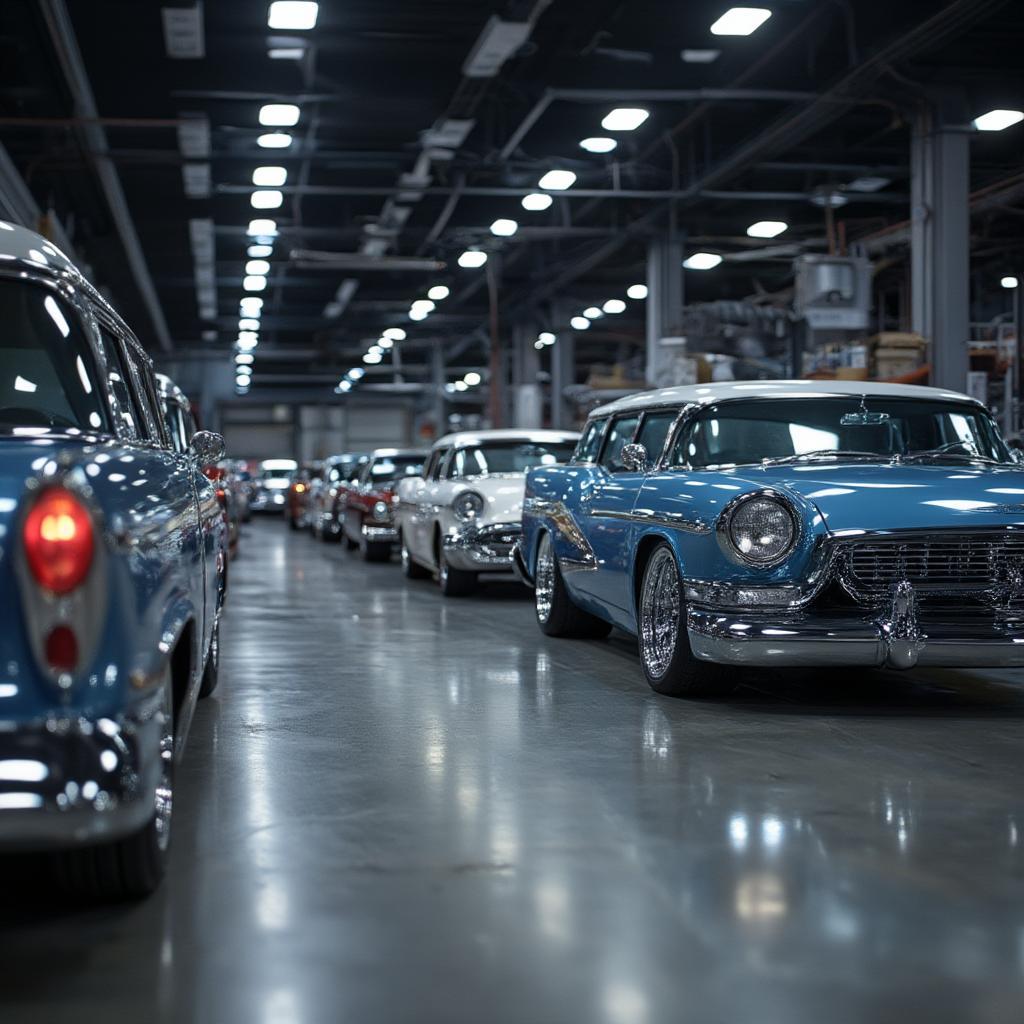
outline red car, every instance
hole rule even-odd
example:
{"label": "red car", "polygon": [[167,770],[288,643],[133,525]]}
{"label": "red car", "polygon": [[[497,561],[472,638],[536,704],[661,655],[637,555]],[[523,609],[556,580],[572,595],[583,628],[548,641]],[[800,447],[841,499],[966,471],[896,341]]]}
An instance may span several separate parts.
{"label": "red car", "polygon": [[321,463],[303,464],[303,466],[293,475],[288,488],[285,507],[285,517],[290,528],[294,530],[302,529],[309,525],[309,503],[311,487],[314,481],[320,479],[322,468]]}
{"label": "red car", "polygon": [[357,547],[366,561],[387,561],[398,538],[394,520],[394,505],[397,500],[394,490],[399,480],[405,477],[420,475],[427,452],[419,449],[378,449],[373,452],[354,482],[339,490],[338,501],[343,503],[336,513],[340,515],[346,544],[351,548]]}

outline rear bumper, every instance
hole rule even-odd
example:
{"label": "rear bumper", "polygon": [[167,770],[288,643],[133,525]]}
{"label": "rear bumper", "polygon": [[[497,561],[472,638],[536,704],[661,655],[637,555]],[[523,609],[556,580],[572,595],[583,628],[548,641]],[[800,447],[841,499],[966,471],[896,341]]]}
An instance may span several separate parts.
{"label": "rear bumper", "polygon": [[506,524],[492,524],[481,527],[470,526],[444,537],[443,542],[446,559],[451,566],[459,570],[477,572],[498,572],[515,573],[514,552],[521,535],[521,527],[516,523]]}
{"label": "rear bumper", "polygon": [[687,617],[688,638],[695,657],[720,664],[769,666],[861,666],[906,669],[917,667],[1024,667],[1024,629],[1013,630],[999,623],[979,621],[915,622],[911,631],[888,619],[870,621],[854,616],[765,616],[762,610],[755,616],[736,611],[690,608]]}
{"label": "rear bumper", "polygon": [[29,725],[0,723],[0,850],[37,850],[75,846],[116,839],[141,829],[154,815],[156,785],[160,777],[159,724],[151,714],[146,719],[122,717],[95,720],[52,718]]}

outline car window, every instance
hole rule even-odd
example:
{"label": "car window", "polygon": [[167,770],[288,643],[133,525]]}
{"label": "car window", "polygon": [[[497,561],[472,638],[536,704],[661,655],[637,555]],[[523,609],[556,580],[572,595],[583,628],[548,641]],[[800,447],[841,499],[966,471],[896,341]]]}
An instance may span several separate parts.
{"label": "car window", "polygon": [[433,480],[437,478],[437,474],[441,464],[448,449],[437,449],[431,453],[423,471],[423,478],[426,480]]}
{"label": "car window", "polygon": [[107,366],[108,381],[117,407],[117,413],[120,418],[123,433],[131,439],[139,439],[140,433],[135,407],[131,395],[129,380],[118,342],[106,328],[101,328],[101,342]]}
{"label": "car window", "polygon": [[636,439],[636,443],[642,444],[647,451],[650,464],[654,465],[662,453],[667,438],[679,411],[674,409],[649,413],[645,415],[639,432]]}
{"label": "car window", "polygon": [[574,452],[573,442],[542,442],[526,440],[490,441],[481,445],[457,450],[449,476],[458,478],[500,473],[523,473],[536,466],[552,465],[567,462]]}
{"label": "car window", "polygon": [[592,420],[587,425],[574,453],[573,460],[577,462],[594,462],[597,456],[607,419]]}
{"label": "car window", "polygon": [[110,424],[92,352],[78,318],[70,308],[43,288],[14,281],[0,281],[0,426],[19,428],[73,428],[85,430],[110,429]]}
{"label": "car window", "polygon": [[168,400],[165,404],[166,411],[164,419],[167,431],[170,436],[173,448],[180,453],[184,453],[188,447],[188,441],[181,406],[176,402]]}
{"label": "car window", "polygon": [[621,461],[621,453],[626,444],[631,442],[639,420],[639,414],[633,414],[615,419],[607,435],[599,463],[610,472],[616,472],[621,471],[625,468]]}
{"label": "car window", "polygon": [[160,441],[160,432],[156,425],[156,411],[150,408],[144,382],[144,372],[138,355],[130,344],[124,344],[124,350],[129,370],[129,376],[132,382],[130,389],[141,436],[153,440]]}

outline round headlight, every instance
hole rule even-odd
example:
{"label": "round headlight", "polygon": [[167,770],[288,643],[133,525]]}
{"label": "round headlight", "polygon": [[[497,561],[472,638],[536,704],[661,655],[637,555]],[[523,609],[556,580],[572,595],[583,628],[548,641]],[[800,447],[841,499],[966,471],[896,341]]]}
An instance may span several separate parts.
{"label": "round headlight", "polygon": [[795,542],[797,532],[793,514],[787,504],[777,498],[765,496],[756,496],[741,501],[728,513],[725,532],[728,543],[739,558],[746,563],[759,566],[768,566],[782,560],[791,550]]}
{"label": "round headlight", "polygon": [[387,520],[390,516],[391,512],[389,504],[379,499],[372,507],[372,514],[375,519],[381,521]]}
{"label": "round headlight", "polygon": [[458,518],[464,521],[474,520],[484,509],[484,498],[479,494],[472,491],[464,491],[456,497],[453,503],[453,511]]}

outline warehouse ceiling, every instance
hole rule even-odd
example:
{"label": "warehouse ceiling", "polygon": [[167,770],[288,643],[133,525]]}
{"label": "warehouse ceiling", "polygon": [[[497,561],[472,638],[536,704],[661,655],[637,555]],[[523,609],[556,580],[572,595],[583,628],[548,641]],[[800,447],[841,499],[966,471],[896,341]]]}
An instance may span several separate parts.
{"label": "warehouse ceiling", "polygon": [[[42,207],[53,210],[82,260],[150,347],[231,360],[238,332],[252,219],[272,218],[276,228],[263,302],[253,389],[296,385],[326,394],[351,366],[366,370],[365,382],[424,381],[434,345],[441,343],[450,375],[487,364],[492,311],[507,343],[516,324],[531,332],[561,330],[583,307],[622,297],[626,311],[602,318],[576,340],[579,365],[611,360],[642,345],[644,302],[626,299],[627,287],[643,282],[648,239],[672,229],[685,237],[686,249],[725,256],[714,271],[686,273],[686,300],[786,296],[794,254],[861,241],[899,261],[910,211],[909,146],[912,121],[928,102],[938,102],[965,126],[985,110],[1024,107],[1024,4],[1002,0],[764,0],[773,15],[749,36],[715,36],[710,27],[730,5],[719,0],[522,0],[323,0],[312,30],[270,29],[265,0],[209,0],[203,5],[126,0],[5,0],[0,12],[0,140]],[[1023,126],[977,134],[972,143],[975,271],[1022,263]],[[287,171],[279,209],[253,210],[253,171],[266,165]],[[543,211],[525,211],[520,202],[553,169],[573,172],[576,181]],[[616,107],[643,107],[650,116],[633,131],[605,131],[600,122]],[[296,104],[295,127],[261,128],[258,115],[265,104]],[[409,320],[410,304],[438,285],[451,290],[423,320]],[[361,359],[389,326],[408,334],[375,364]],[[762,220],[788,225],[776,238],[749,238],[747,227]],[[586,137],[613,137],[615,151],[592,154],[578,145]],[[459,255],[477,247],[490,256],[482,268],[459,267]],[[277,131],[292,136],[287,149],[260,148],[259,137]],[[489,226],[500,217],[519,222],[513,237],[495,237]],[[117,211],[120,190],[131,227]]]}

